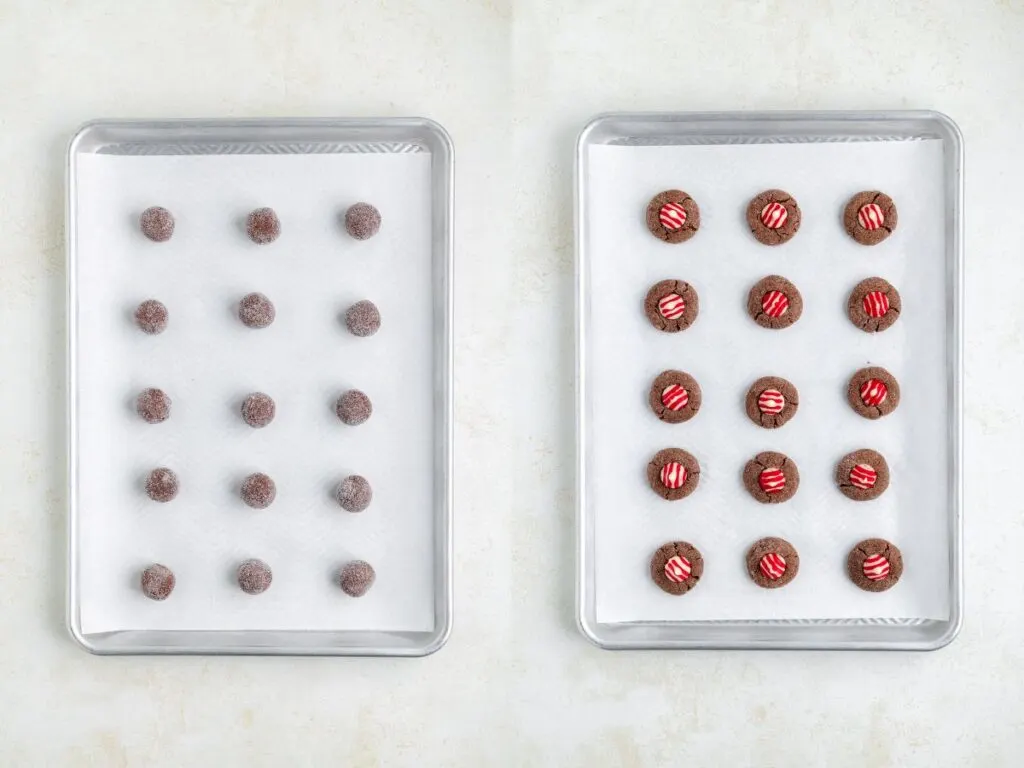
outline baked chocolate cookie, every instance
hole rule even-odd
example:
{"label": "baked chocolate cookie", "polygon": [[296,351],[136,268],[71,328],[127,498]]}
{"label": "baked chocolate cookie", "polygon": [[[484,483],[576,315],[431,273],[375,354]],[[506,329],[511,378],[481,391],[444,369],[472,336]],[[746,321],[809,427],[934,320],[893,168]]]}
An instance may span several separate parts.
{"label": "baked chocolate cookie", "polygon": [[844,228],[854,240],[863,245],[875,245],[888,238],[897,226],[898,218],[896,206],[890,197],[878,190],[859,192],[851,198],[844,209],[843,218]]}
{"label": "baked chocolate cookie", "polygon": [[680,243],[693,238],[700,226],[700,213],[698,205],[686,192],[674,189],[664,191],[653,197],[647,207],[646,220],[649,231],[656,237],[668,243]]}
{"label": "baked chocolate cookie", "polygon": [[699,297],[693,286],[681,280],[667,279],[653,285],[645,297],[644,308],[647,317],[655,328],[668,332],[676,332],[687,329],[697,318],[699,311]]}
{"label": "baked chocolate cookie", "polygon": [[894,324],[900,315],[902,307],[900,295],[896,288],[887,281],[879,277],[870,277],[857,284],[851,293],[848,303],[848,316],[855,326],[867,332],[877,332],[885,330]]}
{"label": "baked chocolate cookie", "polygon": [[696,458],[687,451],[677,448],[667,448],[658,452],[649,463],[647,469],[648,481],[652,490],[664,499],[672,501],[684,498],[695,490],[699,482],[700,466]]}
{"label": "baked chocolate cookie", "polygon": [[789,241],[798,231],[801,221],[801,211],[795,199],[784,190],[770,189],[759,194],[750,201],[747,211],[747,221],[755,239],[766,245],[778,245]]}
{"label": "baked chocolate cookie", "polygon": [[772,429],[784,426],[795,414],[799,405],[799,395],[794,385],[784,378],[773,376],[760,378],[752,384],[747,393],[745,401],[745,409],[748,416],[754,423],[767,429]]}
{"label": "baked chocolate cookie", "polygon": [[794,461],[781,453],[769,451],[758,454],[746,464],[743,473],[743,483],[752,496],[761,503],[782,503],[792,498],[798,490],[800,479],[798,468]]}
{"label": "baked chocolate cookie", "polygon": [[785,278],[777,275],[769,275],[756,283],[751,289],[748,295],[747,309],[752,319],[760,326],[770,329],[781,329],[791,326],[799,320],[802,314],[803,306],[802,297],[795,285]]}
{"label": "baked chocolate cookie", "polygon": [[896,546],[885,539],[871,538],[860,542],[850,551],[847,562],[848,573],[853,583],[865,591],[878,592],[886,591],[898,582],[903,572],[902,554]]}
{"label": "baked chocolate cookie", "polygon": [[875,499],[882,495],[889,485],[890,473],[886,459],[879,453],[870,449],[861,449],[852,452],[843,457],[836,466],[836,482],[840,491],[849,498],[856,501],[865,501]]}
{"label": "baked chocolate cookie", "polygon": [[651,578],[662,590],[672,595],[684,595],[697,585],[703,573],[703,558],[698,549],[686,541],[676,541],[665,544],[654,552],[650,565]]}
{"label": "baked chocolate cookie", "polygon": [[869,419],[877,419],[890,413],[896,409],[900,400],[900,389],[895,377],[884,368],[874,366],[860,369],[851,377],[847,391],[848,402],[857,413]]}
{"label": "baked chocolate cookie", "polygon": [[799,570],[799,556],[792,544],[783,539],[775,537],[765,537],[755,542],[748,551],[746,557],[747,570],[753,581],[760,587],[771,589],[783,587],[791,582],[796,576]]}
{"label": "baked chocolate cookie", "polygon": [[702,393],[698,382],[688,373],[676,370],[666,370],[656,377],[651,387],[649,395],[649,404],[654,413],[663,421],[674,424],[688,421],[696,415],[702,403]]}

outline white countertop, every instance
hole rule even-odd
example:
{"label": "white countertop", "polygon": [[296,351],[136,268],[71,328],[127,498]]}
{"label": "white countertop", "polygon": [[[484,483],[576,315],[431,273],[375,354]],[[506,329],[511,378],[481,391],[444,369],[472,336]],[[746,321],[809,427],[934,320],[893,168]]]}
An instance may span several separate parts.
{"label": "white countertop", "polygon": [[[1024,6],[1019,2],[581,2],[436,2],[419,11],[394,2],[325,3],[99,2],[60,5],[22,1],[0,4],[0,372],[3,510],[0,531],[0,764],[13,766],[574,765],[1017,765],[1024,742],[1023,582],[1014,566],[1024,548],[1024,497],[1018,489],[1024,407],[1018,384],[1024,377],[1024,231],[1013,191],[1024,172],[1020,127],[1024,120]],[[574,137],[591,115],[610,109],[935,108],[950,114],[962,127],[967,146],[966,625],[958,641],[937,653],[608,653],[588,645],[573,626],[572,445],[572,170]],[[77,124],[94,117],[405,115],[430,116],[448,127],[456,146],[457,315],[456,622],[449,645],[423,660],[244,658],[98,658],[81,651],[64,631],[64,149]]]}

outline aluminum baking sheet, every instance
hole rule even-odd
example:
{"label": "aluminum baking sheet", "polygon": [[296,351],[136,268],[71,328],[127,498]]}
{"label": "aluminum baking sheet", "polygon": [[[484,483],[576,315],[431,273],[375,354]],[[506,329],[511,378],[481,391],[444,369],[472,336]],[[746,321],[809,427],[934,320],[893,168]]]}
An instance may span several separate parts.
{"label": "aluminum baking sheet", "polygon": [[[886,114],[838,113],[610,115],[594,120],[580,136],[577,161],[577,235],[579,624],[588,637],[605,648],[936,648],[952,640],[960,625],[962,586],[960,544],[960,315],[962,141],[954,123],[933,112]],[[801,230],[791,242],[772,249],[754,241],[744,221],[746,204],[756,193],[775,186],[794,194],[804,215]],[[900,583],[886,593],[870,594],[856,588],[845,574],[846,554],[859,539],[886,537],[902,548],[906,568]],[[883,189],[898,202],[900,226],[887,242],[869,249],[851,241],[841,224],[844,201],[862,189]],[[770,332],[755,325],[745,312],[747,290],[767,274],[781,274],[794,281],[804,296],[804,317],[791,329]],[[745,460],[764,450],[780,450],[795,460],[801,472],[800,492],[784,505],[763,506],[750,497],[739,479]],[[849,501],[833,486],[833,469],[840,456],[860,447],[874,447],[887,456],[894,479],[884,497],[867,504]],[[667,277],[688,280],[699,292],[702,313],[693,327],[677,335],[652,330],[641,309],[649,286]],[[856,282],[876,274],[900,289],[904,310],[897,325],[882,334],[864,334],[845,317],[846,298]],[[686,244],[666,245],[647,233],[643,214],[652,195],[669,188],[683,188],[701,205],[701,231]],[[701,413],[690,422],[674,426],[657,421],[645,403],[653,376],[670,367],[694,374],[704,391]],[[650,581],[648,563],[657,546],[679,538],[694,543],[705,556],[705,573],[698,587],[683,598],[666,595]],[[904,397],[897,412],[874,423],[851,412],[844,395],[849,375],[866,365],[882,365],[897,375]],[[801,574],[783,590],[761,590],[747,577],[742,558],[751,542],[771,534],[791,540],[801,555]],[[763,375],[781,375],[796,384],[802,404],[794,420],[779,430],[764,430],[749,422],[742,405],[747,386]],[[654,452],[674,445],[694,452],[702,466],[700,487],[686,500],[666,503],[647,488],[644,467]]]}
{"label": "aluminum baking sheet", "polygon": [[[424,119],[167,122],[99,122],[84,127],[71,142],[68,160],[70,631],[85,648],[98,653],[215,653],[424,655],[443,645],[451,625],[451,203],[452,149],[444,129]],[[374,238],[360,243],[346,234],[339,220],[349,204],[370,201],[381,210],[384,225]],[[277,320],[264,330],[247,330],[234,315],[239,297],[251,291],[265,292],[276,304]],[[341,511],[331,491],[347,474],[364,474],[374,486],[373,503],[360,515]],[[135,393],[150,385],[165,389],[173,400],[171,419],[159,425],[144,424],[131,409]],[[240,480],[254,470],[266,472],[277,481],[277,499],[267,510],[251,511],[237,496]],[[347,597],[333,578],[340,564],[362,558],[376,567],[376,582],[364,598]],[[371,338],[355,338],[343,327],[344,310],[360,299],[372,299],[382,311],[382,329]],[[375,407],[370,421],[346,428],[333,413],[332,402],[349,387],[367,391]],[[274,570],[274,585],[259,597],[242,594],[232,576],[240,560],[265,559]],[[247,240],[242,222],[249,210],[273,206],[283,223],[280,239],[262,247]],[[178,582],[168,601],[150,602],[138,590],[139,571],[153,561],[173,568]],[[176,215],[175,235],[167,243],[149,243],[137,229],[138,214],[149,205],[163,205]],[[165,506],[150,501],[140,487],[147,471],[159,465],[174,468],[182,482],[179,497]],[[239,419],[238,404],[251,391],[266,391],[277,401],[277,418],[265,429],[252,430]],[[131,310],[147,297],[163,300],[172,316],[167,332],[147,337],[132,325]]]}

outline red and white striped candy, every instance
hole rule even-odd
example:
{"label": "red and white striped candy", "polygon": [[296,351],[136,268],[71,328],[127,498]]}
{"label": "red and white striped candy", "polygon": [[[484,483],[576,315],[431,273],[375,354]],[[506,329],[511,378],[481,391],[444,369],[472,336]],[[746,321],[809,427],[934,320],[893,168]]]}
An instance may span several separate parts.
{"label": "red and white striped candy", "polygon": [[683,316],[685,309],[685,302],[679,294],[672,293],[665,296],[659,300],[658,308],[661,315],[667,319],[676,319]]}
{"label": "red and white striped candy", "polygon": [[860,489],[869,490],[876,484],[877,478],[877,472],[871,465],[865,464],[858,464],[853,467],[850,473],[849,479],[851,484]]}
{"label": "red and white striped candy", "polygon": [[884,215],[880,206],[874,203],[870,203],[861,207],[858,212],[858,221],[861,226],[868,230],[875,230],[881,227],[884,223]]}
{"label": "red and white striped candy", "polygon": [[890,565],[888,560],[884,557],[880,555],[872,555],[865,559],[863,566],[863,574],[868,579],[874,581],[885,579],[890,574]]}
{"label": "red and white striped candy", "polygon": [[888,392],[887,387],[881,380],[872,378],[866,381],[861,385],[859,393],[862,401],[866,406],[879,406],[886,400]]}
{"label": "red and white striped candy", "polygon": [[768,553],[762,557],[759,563],[759,568],[762,574],[767,578],[771,580],[776,580],[782,577],[786,569],[786,561],[782,555],[775,553]]}
{"label": "red and white striped candy", "polygon": [[662,404],[671,411],[679,411],[687,406],[689,399],[689,395],[686,389],[677,384],[672,384],[664,389],[661,396]]}
{"label": "red and white striped candy", "polygon": [[770,229],[777,229],[782,227],[788,219],[788,212],[784,205],[777,202],[773,202],[766,205],[762,210],[760,216],[761,221],[764,226]]}
{"label": "red and white striped candy", "polygon": [[787,296],[780,291],[773,290],[763,295],[761,305],[765,314],[772,318],[776,318],[785,314],[788,310],[789,301]]}
{"label": "red and white striped candy", "polygon": [[672,582],[679,583],[686,581],[690,576],[691,572],[691,563],[684,557],[677,555],[670,558],[666,563],[664,569],[665,575],[668,580]]}
{"label": "red and white striped candy", "polygon": [[678,230],[684,226],[687,216],[685,209],[679,203],[673,202],[668,202],[663,205],[659,212],[659,220],[662,226],[671,231]]}
{"label": "red and white striped candy", "polygon": [[660,479],[662,484],[669,489],[676,489],[680,488],[685,484],[687,477],[687,470],[683,465],[677,462],[669,462],[663,466],[660,472]]}
{"label": "red and white striped candy", "polygon": [[890,307],[889,300],[887,294],[881,291],[872,291],[865,295],[863,301],[863,308],[868,317],[877,318],[884,316],[888,311]]}
{"label": "red and white striped candy", "polygon": [[772,415],[781,413],[785,406],[785,399],[782,393],[776,389],[767,389],[760,393],[758,400],[758,407],[761,413]]}
{"label": "red and white striped candy", "polygon": [[785,475],[780,468],[770,467],[760,473],[758,480],[761,490],[767,494],[779,493],[785,489],[786,483]]}

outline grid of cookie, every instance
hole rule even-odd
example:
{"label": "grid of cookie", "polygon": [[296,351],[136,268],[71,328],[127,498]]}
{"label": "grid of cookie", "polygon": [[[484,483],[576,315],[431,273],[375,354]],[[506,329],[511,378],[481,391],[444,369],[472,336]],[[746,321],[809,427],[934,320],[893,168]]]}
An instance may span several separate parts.
{"label": "grid of cookie", "polygon": [[[251,329],[262,329],[272,325],[277,315],[271,300],[261,293],[250,293],[239,299],[237,315],[240,322]],[[339,482],[335,494],[339,505],[348,512],[359,513],[370,507],[373,494],[369,480],[359,475],[349,475]],[[170,597],[178,580],[174,571],[162,563],[153,563],[141,572],[138,582],[143,594],[152,600],[163,601]],[[352,597],[364,596],[375,580],[375,571],[368,562],[356,560],[345,563],[337,569],[336,580],[341,590]],[[344,220],[346,232],[357,240],[368,240],[380,230],[381,216],[377,208],[367,203],[356,203],[346,210]],[[275,481],[261,471],[247,476],[240,485],[239,494],[244,503],[252,509],[262,510],[272,506],[277,494]],[[258,595],[269,589],[273,581],[273,570],[263,559],[251,558],[240,563],[236,571],[238,587],[247,594]],[[339,420],[349,426],[359,426],[371,417],[373,410],[370,398],[361,390],[347,390],[338,399],[334,408]],[[159,388],[146,388],[135,399],[135,412],[148,424],[158,424],[170,419],[172,399]],[[242,401],[239,417],[252,428],[261,429],[271,424],[277,415],[276,403],[267,393],[253,392]],[[250,212],[246,220],[246,233],[255,244],[264,245],[276,241],[281,233],[281,223],[273,208],[260,208]],[[166,208],[155,206],[142,211],[138,226],[145,237],[158,244],[170,240],[175,231],[175,218]],[[364,300],[351,305],[345,315],[346,326],[355,337],[373,336],[381,326],[380,313],[372,301]],[[179,493],[179,478],[172,468],[159,467],[149,472],[144,485],[147,496],[157,503],[171,503]],[[144,334],[153,335],[162,333],[168,328],[170,313],[160,300],[150,299],[139,304],[134,314],[135,323]]]}
{"label": "grid of cookie", "polygon": [[[794,197],[781,189],[770,189],[755,196],[748,204],[745,218],[756,241],[774,247],[792,239],[798,232],[803,215]],[[768,275],[750,288],[746,308],[753,321],[766,329],[779,330],[792,326],[802,317],[803,298],[795,285],[780,275]],[[763,504],[781,504],[796,495],[801,478],[795,461],[781,453],[766,450],[749,460],[743,470],[743,484],[752,497]],[[903,571],[902,554],[893,543],[875,538],[858,542],[847,555],[847,573],[854,584],[867,591],[880,592],[895,586]],[[644,313],[657,330],[673,333],[688,329],[697,319],[700,305],[696,288],[681,279],[665,279],[650,287],[644,300]],[[856,327],[871,334],[886,330],[896,322],[903,308],[898,289],[881,277],[867,277],[852,289],[847,304],[847,316]],[[843,226],[854,241],[869,246],[883,242],[895,230],[899,216],[892,198],[879,191],[863,191],[850,198],[843,211]],[[698,202],[682,190],[668,190],[655,195],[648,204],[646,219],[649,232],[667,244],[690,241],[701,227]],[[840,492],[856,502],[877,499],[889,487],[890,471],[884,456],[872,449],[861,449],[845,455],[835,466],[835,482]],[[667,369],[654,379],[647,398],[652,411],[661,420],[674,425],[688,421],[698,413],[703,397],[698,381],[688,372]],[[764,376],[753,383],[746,394],[745,411],[752,422],[765,429],[780,428],[796,415],[800,397],[795,386],[779,376]],[[703,556],[692,543],[675,540],[655,550],[650,566],[652,579],[665,593],[683,595],[698,583],[704,571]],[[697,458],[681,448],[666,448],[656,453],[647,466],[648,484],[657,495],[672,502],[685,498],[696,491],[701,471]],[[773,589],[788,585],[798,574],[799,554],[790,542],[773,536],[756,541],[745,556],[749,577],[761,587]],[[899,403],[899,383],[885,368],[871,367],[855,372],[847,385],[847,401],[859,415],[873,420],[892,412]]]}

